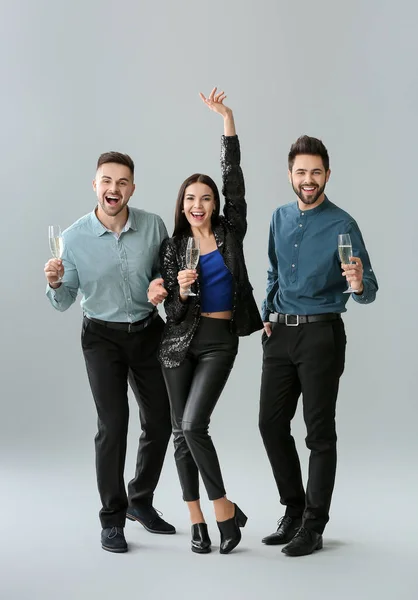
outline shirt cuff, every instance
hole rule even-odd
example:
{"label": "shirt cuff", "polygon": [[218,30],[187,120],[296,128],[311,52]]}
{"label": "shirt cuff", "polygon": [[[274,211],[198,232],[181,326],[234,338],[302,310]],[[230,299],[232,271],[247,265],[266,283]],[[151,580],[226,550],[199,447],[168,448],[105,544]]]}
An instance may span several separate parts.
{"label": "shirt cuff", "polygon": [[365,304],[368,303],[369,300],[366,287],[364,283],[363,284],[364,286],[362,294],[360,294],[352,293],[352,296],[355,301],[361,304]]}
{"label": "shirt cuff", "polygon": [[52,299],[52,300],[58,304],[63,299],[64,289],[64,284],[60,283],[62,284],[57,288],[53,288],[48,284],[47,283],[46,290],[46,295]]}

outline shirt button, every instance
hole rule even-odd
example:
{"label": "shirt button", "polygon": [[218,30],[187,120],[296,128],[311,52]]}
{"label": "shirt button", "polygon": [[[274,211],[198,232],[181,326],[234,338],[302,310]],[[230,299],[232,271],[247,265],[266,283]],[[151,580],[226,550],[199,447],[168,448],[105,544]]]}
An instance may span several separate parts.
{"label": "shirt button", "polygon": [[304,216],[304,212],[302,212],[301,215]]}
{"label": "shirt button", "polygon": [[295,268],[295,264],[292,264],[292,267]]}
{"label": "shirt button", "polygon": [[298,247],[298,244],[294,244],[295,247]]}
{"label": "shirt button", "polygon": [[303,225],[301,224],[299,224],[299,226],[301,229]]}

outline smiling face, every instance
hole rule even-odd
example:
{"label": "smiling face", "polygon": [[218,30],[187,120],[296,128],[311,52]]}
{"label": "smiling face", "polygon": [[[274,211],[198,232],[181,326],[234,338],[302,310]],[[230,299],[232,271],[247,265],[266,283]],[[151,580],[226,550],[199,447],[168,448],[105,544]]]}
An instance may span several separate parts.
{"label": "smiling face", "polygon": [[213,191],[209,186],[203,183],[197,182],[188,186],[185,191],[183,206],[184,214],[191,227],[196,228],[206,228],[210,227],[212,214],[215,208],[215,200]]}
{"label": "smiling face", "polygon": [[292,170],[288,172],[289,178],[294,191],[299,199],[301,207],[305,209],[312,208],[321,204],[324,199],[324,194],[325,188],[330,176],[330,170],[325,170],[321,156],[305,154],[300,154],[295,157]]}
{"label": "smiling face", "polygon": [[116,163],[105,163],[98,168],[96,173],[96,177],[93,183],[93,187],[96,193],[98,200],[98,215],[100,219],[100,210],[109,217],[115,217],[124,210],[135,190],[135,186],[131,169],[127,166]]}

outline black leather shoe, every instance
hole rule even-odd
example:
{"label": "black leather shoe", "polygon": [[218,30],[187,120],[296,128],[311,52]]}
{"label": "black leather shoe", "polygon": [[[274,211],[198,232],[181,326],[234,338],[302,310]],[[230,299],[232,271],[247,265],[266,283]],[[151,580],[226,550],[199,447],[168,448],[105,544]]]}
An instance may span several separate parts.
{"label": "black leather shoe", "polygon": [[129,507],[125,516],[130,520],[139,522],[148,532],[159,534],[175,534],[176,530],[174,526],[168,523],[161,518],[160,514],[156,511],[152,505],[146,506]]}
{"label": "black leather shoe", "polygon": [[282,552],[289,556],[302,556],[311,554],[316,550],[322,549],[323,545],[323,539],[321,534],[306,528],[302,526],[298,531],[289,544],[286,545],[282,550]]}
{"label": "black leather shoe", "polygon": [[101,544],[103,549],[110,552],[119,553],[127,552],[128,548],[125,538],[123,528],[119,527],[110,527],[102,529],[101,536]]}
{"label": "black leather shoe", "polygon": [[245,526],[247,519],[246,515],[242,512],[238,506],[234,503],[235,509],[235,516],[225,521],[217,522],[221,537],[220,552],[222,554],[226,554],[230,552],[238,545],[241,540],[241,533],[240,528]]}
{"label": "black leather shoe", "polygon": [[207,524],[205,523],[192,524],[192,531],[191,550],[196,553],[200,553],[202,554],[211,552],[211,541],[208,534]]}
{"label": "black leather shoe", "polygon": [[277,522],[278,526],[277,531],[268,536],[267,536],[262,539],[262,543],[269,545],[275,545],[286,544],[291,541],[302,524],[302,519],[299,517],[293,518],[285,515]]}

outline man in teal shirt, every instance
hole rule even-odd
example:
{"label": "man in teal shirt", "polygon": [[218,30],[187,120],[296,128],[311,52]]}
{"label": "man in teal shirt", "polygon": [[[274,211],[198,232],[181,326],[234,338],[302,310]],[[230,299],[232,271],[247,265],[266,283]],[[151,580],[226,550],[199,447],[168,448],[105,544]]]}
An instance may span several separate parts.
{"label": "man in teal shirt", "polygon": [[[271,221],[268,252],[270,265],[268,270],[266,298],[263,304],[262,315],[265,328],[263,335],[263,366],[260,408],[260,429],[279,492],[281,502],[286,508],[285,515],[280,519],[277,531],[261,540],[268,545],[287,544],[282,551],[289,556],[302,556],[322,548],[322,534],[328,520],[336,468],[336,442],[335,411],[339,381],[344,369],[346,340],[342,314],[350,296],[358,303],[365,305],[374,301],[378,287],[360,229],[354,219],[325,196],[325,187],[330,175],[328,152],[322,142],[314,137],[302,136],[291,148],[288,159],[289,179],[298,198],[296,202],[279,207],[274,213]],[[306,444],[310,451],[308,484],[304,492],[299,460],[291,430],[291,423],[301,393],[303,397],[303,411],[307,431]],[[353,253],[350,264],[341,265],[338,253],[338,234],[350,234]],[[348,282],[354,292],[346,294]]]}
{"label": "man in teal shirt", "polygon": [[[100,515],[102,527],[101,541],[103,549],[113,552],[126,552],[127,548],[124,532],[125,518],[138,521],[151,533],[175,534],[175,528],[163,520],[152,506],[153,494],[159,479],[171,431],[169,402],[157,355],[164,323],[155,307],[167,296],[159,272],[159,250],[161,243],[168,235],[162,219],[158,216],[135,208],[128,208],[128,203],[134,191],[134,163],[129,156],[115,152],[100,155],[93,186],[99,202],[95,210],[79,219],[63,233],[64,248],[62,260],[52,259],[45,265],[48,298],[55,309],[65,311],[75,302],[78,292],[82,294],[81,305],[83,310],[82,345],[89,380],[98,415],[98,432],[95,439],[97,481],[102,504]],[[129,414],[127,391],[128,380],[138,402],[142,431],[139,443],[135,476],[129,484],[127,496],[123,479]]]}

